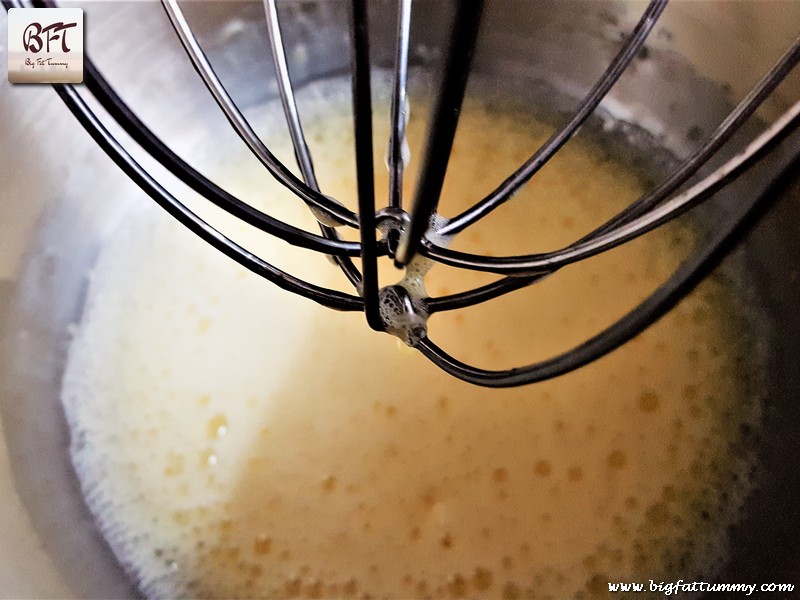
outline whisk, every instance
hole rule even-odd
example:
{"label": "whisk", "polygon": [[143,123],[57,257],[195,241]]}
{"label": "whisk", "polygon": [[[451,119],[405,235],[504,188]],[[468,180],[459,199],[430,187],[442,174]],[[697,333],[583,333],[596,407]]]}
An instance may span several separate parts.
{"label": "whisk", "polygon": [[[436,214],[483,15],[483,0],[452,3],[452,19],[413,201],[404,209],[403,153],[408,115],[407,87],[412,0],[397,0],[397,19],[388,152],[389,185],[387,206],[376,210],[373,167],[372,101],[370,87],[370,36],[367,0],[349,1],[352,97],[356,165],[357,213],[321,191],[296,105],[283,43],[276,0],[262,0],[278,85],[301,179],[275,157],[254,132],[213,70],[176,0],[162,0],[165,12],[200,77],[238,135],[274,178],[306,203],[319,223],[320,234],[308,232],[260,211],[213,183],[177,155],[135,115],[86,56],[84,85],[113,120],[141,146],[185,184],[211,202],[250,225],[291,244],[330,256],[356,290],[351,294],[315,285],[273,266],[212,227],[173,196],[127,152],[72,85],[57,84],[52,86],[74,115],[108,155],[147,194],[188,229],[238,263],[284,289],[339,311],[363,311],[370,328],[396,335],[449,374],[474,384],[491,387],[519,386],[564,374],[599,358],[639,334],[668,311],[709,273],[752,225],[793,174],[800,172],[800,154],[785,152],[775,159],[777,167],[756,196],[738,199],[738,205],[717,222],[705,241],[655,292],[617,322],[569,351],[534,364],[495,372],[468,365],[449,355],[428,336],[426,323],[432,313],[469,307],[536,283],[567,266],[623,244],[675,218],[713,196],[793,134],[800,123],[800,99],[735,156],[684,190],[684,184],[715,156],[800,61],[799,37],[699,148],[686,158],[667,178],[608,221],[566,247],[549,252],[517,256],[488,257],[448,249],[447,242],[514,196],[582,126],[638,54],[669,1],[651,0],[611,62],[568,119],[530,158],[488,195],[457,216],[446,218]],[[409,268],[414,258],[499,275],[494,282],[466,291],[439,297],[420,297],[404,283],[380,287],[377,258],[388,256],[398,268]],[[343,227],[358,229],[360,242],[344,241],[336,231]],[[1,0],[6,8],[25,7],[23,0]],[[52,1],[34,0],[33,7],[55,7]],[[360,257],[360,270],[352,261]]]}

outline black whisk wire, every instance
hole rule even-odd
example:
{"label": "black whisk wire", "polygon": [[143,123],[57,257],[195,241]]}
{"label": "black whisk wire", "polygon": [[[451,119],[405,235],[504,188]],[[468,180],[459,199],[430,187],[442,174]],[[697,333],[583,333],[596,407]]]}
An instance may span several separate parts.
{"label": "black whisk wire", "polygon": [[352,0],[350,14],[351,65],[351,83],[354,124],[357,191],[359,209],[358,213],[361,242],[362,274],[361,293],[363,297],[367,322],[374,330],[381,331],[385,328],[379,312],[377,254],[372,131],[372,105],[367,0]]}
{"label": "black whisk wire", "polygon": [[418,178],[413,207],[410,214],[410,223],[401,236],[395,257],[395,265],[406,266],[415,255],[423,237],[430,225],[439,201],[465,94],[483,10],[483,0],[471,0],[455,3],[455,11],[441,82],[429,122],[428,137]]}

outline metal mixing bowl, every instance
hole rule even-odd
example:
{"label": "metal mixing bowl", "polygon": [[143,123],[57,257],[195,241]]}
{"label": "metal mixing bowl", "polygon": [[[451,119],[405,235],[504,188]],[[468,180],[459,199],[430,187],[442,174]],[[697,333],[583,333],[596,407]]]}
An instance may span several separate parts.
{"label": "metal mixing bowl", "polygon": [[[13,86],[0,82],[0,347],[0,414],[8,455],[0,451],[0,531],[0,597],[123,597],[137,595],[91,522],[68,458],[68,438],[58,397],[70,324],[79,321],[88,275],[97,254],[129,202],[149,202],[90,139],[47,85]],[[683,156],[714,128],[740,96],[765,72],[800,30],[800,3],[788,0],[765,3],[672,2],[641,54],[604,103],[605,109],[640,124],[677,156]],[[736,257],[752,281],[756,304],[767,320],[761,340],[769,357],[764,435],[760,443],[756,491],[750,498],[743,523],[733,533],[733,559],[721,580],[793,582],[800,573],[800,475],[794,463],[800,452],[800,373],[800,320],[796,306],[800,242],[800,187],[794,185],[752,233]],[[640,2],[498,0],[489,4],[474,70],[526,100],[546,87],[576,98],[598,77],[645,5]],[[188,62],[158,3],[86,2],[86,49],[112,84],[148,124],[178,152],[202,168],[203,157],[193,157],[190,132],[205,129],[233,136]],[[244,107],[263,102],[276,94],[260,2],[199,2],[184,4],[188,18],[231,94]],[[346,71],[348,67],[346,11],[343,1],[316,2],[295,0],[282,3],[292,73],[298,83]],[[436,64],[447,12],[445,1],[418,0],[413,17],[412,60],[422,66]],[[391,66],[394,9],[387,0],[372,2],[375,65]],[[768,120],[800,96],[800,74],[795,73],[758,115]],[[746,194],[765,172],[754,172],[754,179],[735,188],[733,194]],[[0,30],[5,31],[5,14],[0,12]]]}

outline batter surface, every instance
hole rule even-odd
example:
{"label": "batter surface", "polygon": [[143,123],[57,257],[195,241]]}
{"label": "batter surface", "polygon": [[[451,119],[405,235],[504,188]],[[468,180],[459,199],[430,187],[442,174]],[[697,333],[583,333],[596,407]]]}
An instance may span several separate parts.
{"label": "batter surface", "polygon": [[[587,598],[607,595],[607,581],[697,579],[711,574],[725,556],[725,530],[736,518],[751,465],[746,440],[759,421],[759,405],[747,392],[741,346],[731,334],[735,311],[723,285],[712,279],[652,328],[608,357],[557,380],[511,390],[485,390],[455,381],[412,351],[400,351],[394,338],[369,331],[362,315],[334,313],[280,291],[202,243],[143,198],[143,208],[131,211],[102,252],[93,274],[85,314],[72,343],[62,396],[73,437],[72,457],[87,501],[117,557],[149,597],[392,597]],[[623,314],[668,276],[692,244],[691,231],[672,226],[560,273],[536,286],[482,306],[431,318],[431,337],[458,357],[492,369],[525,364],[574,346]],[[512,202],[453,241],[453,248],[494,254],[547,250],[569,243],[627,204],[643,190],[638,177],[588,141],[569,144]],[[491,190],[546,138],[551,127],[512,109],[468,104],[457,139],[441,212],[451,215]],[[345,83],[327,82],[305,90],[299,99],[322,190],[353,205],[352,130]],[[307,209],[270,179],[236,142],[232,154],[207,141],[208,154],[227,157],[214,174],[218,181],[265,210],[313,229]],[[223,218],[227,232],[294,273],[347,290],[340,275],[322,256],[295,250]],[[251,116],[267,142],[287,164],[293,164],[278,105]],[[426,283],[431,295],[451,293],[492,279],[435,266]],[[410,123],[411,160],[406,189],[410,191],[423,132],[415,114]],[[383,156],[375,156],[379,199],[387,189]],[[390,267],[381,272],[383,285],[400,278]]]}

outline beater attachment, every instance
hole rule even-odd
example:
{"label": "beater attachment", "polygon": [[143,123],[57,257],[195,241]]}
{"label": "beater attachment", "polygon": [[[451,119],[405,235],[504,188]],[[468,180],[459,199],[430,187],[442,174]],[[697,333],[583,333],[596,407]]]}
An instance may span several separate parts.
{"label": "beater attachment", "polygon": [[[331,256],[357,292],[350,294],[314,285],[277,268],[219,232],[187,208],[133,159],[85,102],[74,85],[52,86],[97,143],[149,196],[195,234],[237,262],[284,289],[340,311],[363,311],[371,328],[396,335],[448,373],[472,383],[492,387],[517,386],[558,376],[599,358],[639,334],[669,310],[712,270],[749,228],[793,173],[800,172],[800,140],[792,138],[793,151],[776,158],[776,170],[757,196],[743,199],[718,223],[705,242],[652,295],[610,327],[561,355],[527,366],[496,371],[472,367],[450,356],[428,337],[426,322],[431,313],[468,307],[536,283],[565,266],[596,255],[642,235],[688,211],[714,195],[790,136],[800,124],[800,100],[769,126],[742,151],[682,192],[680,188],[714,156],[800,61],[799,37],[700,147],[684,160],[666,179],[601,226],[567,246],[550,252],[517,256],[490,257],[450,250],[446,242],[513,197],[581,127],[638,54],[669,0],[651,0],[636,25],[606,69],[570,117],[536,152],[495,190],[462,213],[446,219],[436,213],[462,105],[483,10],[483,0],[452,3],[453,16],[414,197],[409,210],[404,209],[403,186],[405,131],[408,115],[407,87],[412,0],[398,0],[395,62],[388,150],[389,185],[387,206],[376,211],[374,192],[370,47],[367,0],[350,0],[350,45],[358,207],[357,214],[323,193],[316,179],[312,158],[304,137],[284,50],[276,0],[262,0],[280,95],[302,179],[298,178],[263,144],[222,85],[175,0],[161,0],[168,17],[200,77],[238,135],[268,171],[307,205],[319,223],[320,234],[306,231],[265,214],[211,182],[172,151],[124,103],[89,59],[85,59],[85,86],[109,115],[142,147],[183,182],[211,202],[250,225],[291,244]],[[398,268],[424,270],[434,263],[500,275],[496,281],[467,291],[439,297],[419,296],[408,275],[398,285],[379,286],[377,259],[388,255]],[[360,242],[341,240],[337,228],[358,228]],[[6,7],[23,7],[23,0],[2,0]],[[51,2],[36,0],[33,6],[54,6]],[[361,269],[352,261],[359,256]]]}

